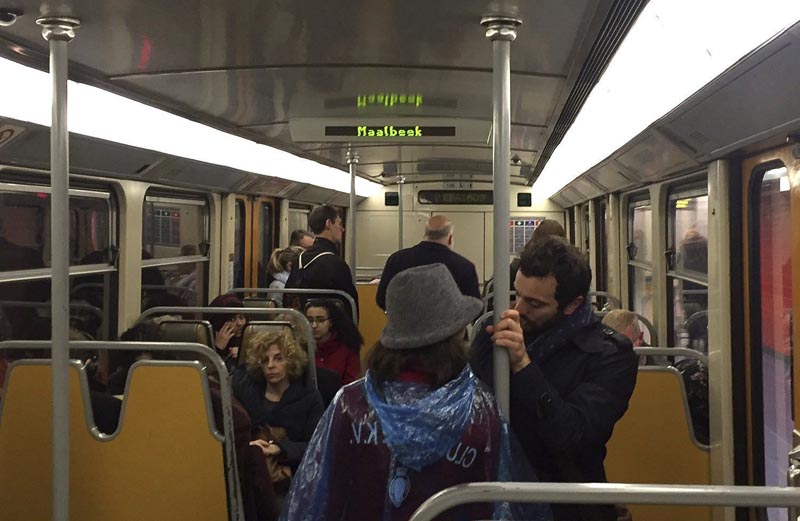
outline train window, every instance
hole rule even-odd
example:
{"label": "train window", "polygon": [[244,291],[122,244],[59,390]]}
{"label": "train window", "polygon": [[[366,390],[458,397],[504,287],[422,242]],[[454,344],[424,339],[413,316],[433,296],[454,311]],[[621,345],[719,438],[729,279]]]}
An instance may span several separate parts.
{"label": "train window", "polygon": [[[751,184],[751,205],[757,221],[750,236],[751,268],[751,298],[755,299],[751,307],[758,315],[753,318],[753,348],[755,360],[760,360],[761,397],[753,401],[761,401],[763,416],[762,448],[764,484],[770,486],[784,486],[787,470],[787,454],[793,446],[792,434],[794,425],[793,414],[792,366],[793,348],[791,335],[793,294],[792,265],[792,230],[790,181],[787,168],[777,164],[763,166]],[[786,510],[769,509],[767,520],[787,519]],[[755,362],[754,374],[760,373]]]}
{"label": "train window", "polygon": [[667,254],[667,284],[669,300],[672,304],[667,306],[670,335],[670,345],[691,348],[706,353],[708,338],[708,289],[707,285],[708,247],[708,198],[705,186],[684,188],[669,193],[669,200],[667,226],[668,247]]}
{"label": "train window", "polygon": [[[4,183],[0,196],[0,311],[0,337],[14,339],[48,339],[50,335],[51,254],[50,249],[50,188],[44,186]],[[71,189],[69,201],[69,239],[71,296],[70,301],[70,323],[73,330],[72,337],[80,339],[109,339],[115,332],[110,318],[115,315],[113,293],[116,286],[115,253],[115,205],[109,191],[89,189]]]}
{"label": "train window", "polygon": [[246,238],[245,234],[246,226],[246,205],[244,200],[237,198],[235,204],[234,235],[234,279],[233,284],[235,288],[241,288],[245,286],[245,258]]}
{"label": "train window", "polygon": [[[628,235],[627,239],[628,273],[630,305],[632,310],[644,316],[654,323],[654,291],[651,246],[650,246],[652,234],[651,230],[652,208],[649,198],[633,196],[628,204]],[[645,342],[650,345],[652,340],[649,336],[649,331],[645,331]]]}
{"label": "train window", "polygon": [[164,195],[146,195],[143,214],[142,283],[142,309],[160,305],[178,305],[201,306],[206,304],[207,294],[209,235],[209,205],[206,199]]}
{"label": "train window", "polygon": [[595,206],[595,233],[597,250],[596,263],[594,270],[596,280],[595,287],[597,291],[605,291],[608,286],[608,238],[606,221],[607,215],[607,203],[605,199],[600,199]]}
{"label": "train window", "polygon": [[589,259],[590,251],[590,236],[591,232],[590,219],[589,205],[587,204],[581,207],[581,218],[583,229],[583,237],[582,235],[583,242],[582,249],[585,254]]}
{"label": "train window", "polygon": [[258,226],[259,239],[258,258],[258,266],[259,272],[258,283],[259,287],[268,287],[269,282],[267,272],[267,268],[271,254],[273,242],[273,205],[269,202],[259,202],[258,217],[259,221]]}
{"label": "train window", "polygon": [[289,210],[289,228],[290,232],[297,229],[308,230],[308,215],[313,207],[304,205],[299,205],[295,203],[290,203]]}

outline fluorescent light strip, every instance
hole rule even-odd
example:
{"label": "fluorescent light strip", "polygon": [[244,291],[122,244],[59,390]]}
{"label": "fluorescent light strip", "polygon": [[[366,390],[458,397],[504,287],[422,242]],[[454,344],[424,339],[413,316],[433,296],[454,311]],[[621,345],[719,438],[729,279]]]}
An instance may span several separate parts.
{"label": "fluorescent light strip", "polygon": [[[70,81],[68,86],[69,104],[69,128],[70,132],[263,175],[299,182],[348,193],[350,189],[350,177],[349,173],[264,145],[230,134],[124,97],[90,86]],[[0,115],[45,126],[51,126],[51,82],[47,73],[0,58]],[[356,193],[360,196],[368,197],[381,191],[381,185],[362,178],[356,178]]]}
{"label": "fluorescent light strip", "polygon": [[750,0],[650,0],[625,38],[601,79],[590,94],[575,121],[532,187],[533,198],[538,201],[546,199],[613,153],[661,117],[677,106],[752,50],[800,18],[800,0],[762,0],[756,4]]}

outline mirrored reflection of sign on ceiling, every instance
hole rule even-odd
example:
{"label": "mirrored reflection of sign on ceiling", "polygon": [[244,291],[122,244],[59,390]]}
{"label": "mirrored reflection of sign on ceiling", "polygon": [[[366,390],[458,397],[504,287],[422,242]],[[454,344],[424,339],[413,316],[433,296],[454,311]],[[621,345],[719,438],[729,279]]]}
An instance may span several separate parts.
{"label": "mirrored reflection of sign on ceiling", "polygon": [[[417,109],[423,106],[423,96],[418,94],[381,93],[383,94],[361,94],[354,96],[331,97],[324,99],[323,105],[325,109],[350,109],[354,106],[358,109]],[[425,96],[424,101],[424,107],[429,108],[454,109],[458,107],[458,99],[450,97]]]}
{"label": "mirrored reflection of sign on ceiling", "polygon": [[418,107],[422,105],[423,99],[421,94],[376,93],[368,94],[358,95],[356,99],[356,106],[360,108],[372,105],[382,105],[386,107],[392,107],[396,105],[406,105]]}
{"label": "mirrored reflection of sign on ceiling", "polygon": [[356,126],[325,126],[325,136],[330,137],[341,137],[380,138],[404,138],[427,137],[456,137],[456,130],[455,126],[422,126],[418,125],[410,126],[399,126],[389,125],[379,126],[360,125]]}

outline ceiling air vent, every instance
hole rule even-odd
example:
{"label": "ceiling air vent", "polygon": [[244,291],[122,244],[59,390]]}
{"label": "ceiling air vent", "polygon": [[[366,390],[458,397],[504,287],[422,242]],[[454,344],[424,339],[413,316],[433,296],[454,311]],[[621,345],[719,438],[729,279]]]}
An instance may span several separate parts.
{"label": "ceiling air vent", "polygon": [[602,75],[620,44],[643,8],[647,4],[647,0],[615,0],[603,25],[583,65],[572,90],[569,95],[531,176],[532,179],[538,176],[574,121],[588,96]]}

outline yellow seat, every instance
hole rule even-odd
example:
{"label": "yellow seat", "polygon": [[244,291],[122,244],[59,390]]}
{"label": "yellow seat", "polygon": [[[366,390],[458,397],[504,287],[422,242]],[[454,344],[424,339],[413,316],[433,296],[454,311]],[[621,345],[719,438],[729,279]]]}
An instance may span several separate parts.
{"label": "yellow seat", "polygon": [[214,336],[212,328],[209,322],[205,320],[166,320],[159,323],[159,329],[162,337],[160,341],[167,342],[174,342],[197,343],[204,345],[214,349]]}
{"label": "yellow seat", "polygon": [[360,318],[358,326],[361,334],[364,339],[364,347],[361,351],[362,366],[365,359],[369,351],[372,347],[379,339],[381,333],[387,322],[386,316],[384,312],[376,303],[376,297],[378,285],[374,284],[358,284],[356,286],[359,299],[359,312]]}
{"label": "yellow seat", "polygon": [[[629,408],[624,417],[616,424],[612,437],[607,446],[608,452],[605,462],[605,466],[609,482],[661,484],[710,484],[710,455],[708,449],[699,445],[694,439],[683,380],[678,371],[671,367],[640,367],[636,387],[630,401]],[[629,505],[634,520],[661,521],[710,521],[711,509],[707,507],[674,507],[643,505]]]}
{"label": "yellow seat", "polygon": [[[123,404],[120,433],[109,441],[101,441],[88,430],[82,394],[88,393],[88,385],[79,368],[72,366],[70,374],[70,518],[84,521],[107,520],[124,521],[184,519],[218,521],[228,519],[223,444],[212,432],[203,374],[198,363],[148,361],[135,364],[131,374],[130,391]],[[12,366],[0,418],[0,509],[3,519],[41,521],[51,520],[51,391],[49,362],[23,362]]]}

